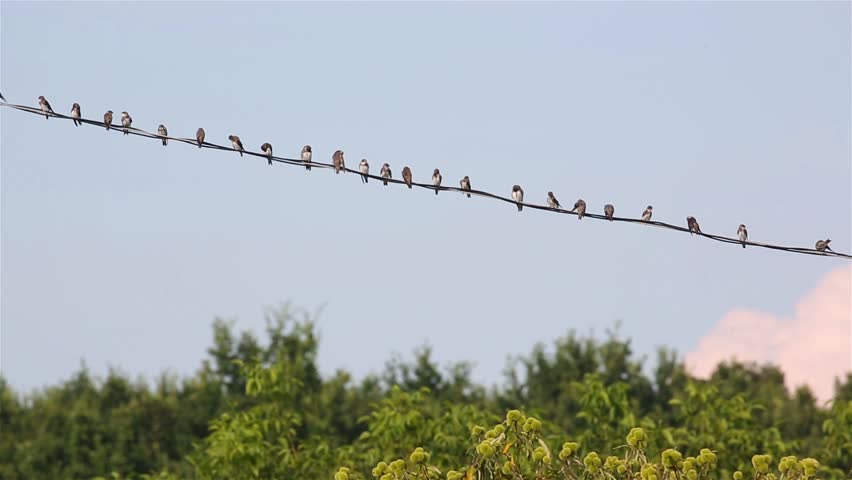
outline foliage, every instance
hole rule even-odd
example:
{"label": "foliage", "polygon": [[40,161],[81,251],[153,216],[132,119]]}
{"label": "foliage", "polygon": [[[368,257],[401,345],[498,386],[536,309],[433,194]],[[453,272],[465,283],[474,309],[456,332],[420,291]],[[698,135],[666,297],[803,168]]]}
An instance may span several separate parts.
{"label": "foliage", "polygon": [[86,479],[206,480],[288,478],[352,480],[371,479],[471,479],[696,480],[705,478],[770,480],[841,479],[852,473],[852,375],[837,380],[835,401],[821,406],[805,387],[788,393],[782,372],[773,366],[721,363],[708,381],[691,377],[674,351],[660,350],[652,370],[633,354],[630,342],[611,330],[602,341],[569,334],[510,362],[503,386],[487,388],[471,381],[471,364],[436,365],[429,348],[417,349],[412,359],[392,358],[381,373],[356,381],[344,370],[323,377],[317,366],[318,340],[310,315],[286,307],[269,314],[263,342],[250,332],[234,333],[232,324],[217,319],[213,325],[213,343],[196,374],[182,380],[165,374],[151,382],[133,380],[114,370],[103,379],[93,378],[85,366],[64,383],[25,395],[16,394],[0,376],[0,478],[11,480],[43,478]]}

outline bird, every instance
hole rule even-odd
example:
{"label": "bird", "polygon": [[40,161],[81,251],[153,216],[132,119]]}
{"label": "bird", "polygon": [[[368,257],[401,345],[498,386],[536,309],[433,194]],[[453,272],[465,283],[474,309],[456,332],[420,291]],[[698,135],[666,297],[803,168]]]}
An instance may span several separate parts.
{"label": "bird", "polygon": [[369,164],[367,160],[368,159],[362,159],[359,164],[359,171],[361,172],[362,182],[366,184],[368,182],[369,168]]}
{"label": "bird", "polygon": [[121,123],[124,128],[123,132],[126,136],[129,133],[127,129],[129,127],[130,127],[132,123],[132,119],[128,112],[124,111],[123,110],[121,119]]}
{"label": "bird", "polygon": [[336,174],[338,174],[345,169],[344,152],[341,150],[336,150],[332,156],[333,164],[334,169]]}
{"label": "bird", "polygon": [[202,146],[204,142],[205,136],[205,132],[203,128],[198,128],[197,132],[196,133],[197,144],[199,148],[202,148]]}
{"label": "bird", "polygon": [[402,176],[403,180],[410,190],[412,187],[412,173],[409,167],[405,166],[402,171]]}
{"label": "bird", "polygon": [[307,171],[312,170],[310,165],[312,158],[312,150],[310,145],[305,145],[301,152],[301,160],[306,164],[305,166]]}
{"label": "bird", "polygon": [[[470,180],[468,176],[465,176],[460,182],[461,189],[465,191],[471,191],[471,184]],[[471,199],[471,194],[467,192],[467,197]]]}
{"label": "bird", "polygon": [[556,209],[560,209],[561,207],[560,203],[559,202],[556,198],[552,191],[548,191],[547,194],[547,203],[550,208]]}
{"label": "bird", "polygon": [[688,215],[687,220],[688,228],[691,235],[694,233],[702,234],[698,223],[695,217],[689,216]]}
{"label": "bird", "polygon": [[642,215],[641,220],[646,221],[650,221],[652,216],[653,208],[650,204],[643,212]]}
{"label": "bird", "polygon": [[818,240],[815,245],[816,250],[819,251],[823,252],[827,250],[828,251],[834,251],[829,247],[829,243],[831,242],[830,238],[825,240]]}
{"label": "bird", "polygon": [[586,202],[582,199],[578,199],[575,203],[573,209],[571,210],[572,212],[576,210],[578,220],[580,220],[584,217],[586,210]]}
{"label": "bird", "polygon": [[113,119],[113,112],[109,109],[104,115],[104,117],[103,117],[106,130],[109,130]]}
{"label": "bird", "polygon": [[2,95],[2,93],[0,93],[0,100],[3,100],[1,101],[6,102],[5,96],[4,98]]}
{"label": "bird", "polygon": [[380,175],[383,179],[383,185],[386,186],[388,185],[387,179],[393,178],[392,177],[392,173],[390,167],[388,163],[384,163],[380,171]]}
{"label": "bird", "polygon": [[54,113],[53,109],[52,108],[47,100],[44,96],[40,96],[38,97],[39,101],[39,105],[41,109],[45,114],[45,118],[48,119],[49,117],[48,112],[50,113]]}
{"label": "bird", "polygon": [[81,117],[81,109],[79,103],[73,103],[71,110],[71,117],[73,122],[75,126],[79,126],[83,124],[79,120]]}
{"label": "bird", "polygon": [[168,132],[166,128],[162,123],[158,127],[158,134],[163,137],[162,141],[162,145],[166,147],[168,140],[168,138],[164,138],[168,136]]}
{"label": "bird", "polygon": [[738,228],[737,233],[739,239],[742,244],[742,248],[746,248],[746,246],[745,242],[747,241],[748,235],[747,229],[745,225],[744,224],[740,224]]}
{"label": "bird", "polygon": [[229,135],[228,138],[231,141],[233,149],[237,150],[239,152],[240,156],[243,156],[244,147],[239,137],[235,135]]}
{"label": "bird", "polygon": [[606,218],[611,221],[613,220],[614,212],[614,206],[611,204],[606,204],[604,208],[604,213]]}
{"label": "bird", "polygon": [[433,172],[432,179],[432,184],[436,187],[435,189],[435,193],[437,197],[439,190],[438,186],[439,187],[440,187],[442,180],[442,176],[439,169],[435,168]]}
{"label": "bird", "polygon": [[523,204],[524,192],[522,188],[518,185],[514,185],[512,189],[512,193],[511,195],[513,200],[515,200],[519,212],[521,212],[523,208]]}
{"label": "bird", "polygon": [[265,143],[261,145],[261,150],[267,155],[268,165],[272,165],[273,163],[273,159],[272,161],[273,154],[272,145],[269,143]]}

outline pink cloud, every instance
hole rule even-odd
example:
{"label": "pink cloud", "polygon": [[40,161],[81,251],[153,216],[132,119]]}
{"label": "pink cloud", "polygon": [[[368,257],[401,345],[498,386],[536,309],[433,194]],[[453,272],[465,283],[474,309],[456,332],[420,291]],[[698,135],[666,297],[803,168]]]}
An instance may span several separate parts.
{"label": "pink cloud", "polygon": [[686,355],[687,368],[695,375],[706,378],[713,372],[720,361],[735,359],[747,362],[770,363],[780,366],[785,374],[786,386],[791,389],[806,383],[820,401],[828,401],[833,395],[834,379],[852,370],[852,267],[844,267],[832,271],[822,278],[816,287],[799,300],[791,318],[781,318],[762,312],[740,308],[729,311],[706,336],[700,340],[695,350]]}

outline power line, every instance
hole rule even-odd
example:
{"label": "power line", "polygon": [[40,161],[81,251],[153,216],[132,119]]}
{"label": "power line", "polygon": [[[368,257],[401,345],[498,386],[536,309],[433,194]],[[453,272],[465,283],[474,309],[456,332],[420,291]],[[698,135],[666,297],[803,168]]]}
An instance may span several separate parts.
{"label": "power line", "polygon": [[[786,246],[749,241],[742,242],[737,238],[727,237],[713,234],[692,232],[687,228],[658,221],[644,220],[638,218],[614,217],[610,219],[604,215],[586,212],[583,217],[599,220],[639,224],[657,227],[679,232],[693,234],[719,242],[763,248],[801,254],[841,258],[852,260],[852,255],[829,250],[821,251],[811,248]],[[515,205],[519,205],[514,199],[475,189],[467,190],[458,187],[444,186],[412,182],[412,186],[432,191],[450,191],[479,196]],[[189,144],[198,147],[197,139],[159,135],[134,127],[124,127],[119,124],[110,124],[109,130],[159,140],[165,139]],[[0,103],[1,106],[37,115],[42,115],[67,120],[74,120],[78,122],[106,128],[105,122],[81,118],[75,118],[55,112],[45,112],[38,108],[8,103]],[[246,150],[242,150],[243,154],[257,157],[284,164],[302,167],[307,165],[303,160],[276,156],[270,156],[265,153]],[[561,208],[553,208],[548,206],[522,202],[521,205],[526,208],[568,215],[578,215],[575,212]],[[235,148],[204,141],[200,147],[210,149],[238,152]],[[373,174],[367,174],[366,177],[383,182],[406,185],[403,180],[383,177]],[[312,161],[309,165],[316,168],[334,169],[334,164]],[[361,176],[366,175],[352,168],[342,168],[343,171]]]}

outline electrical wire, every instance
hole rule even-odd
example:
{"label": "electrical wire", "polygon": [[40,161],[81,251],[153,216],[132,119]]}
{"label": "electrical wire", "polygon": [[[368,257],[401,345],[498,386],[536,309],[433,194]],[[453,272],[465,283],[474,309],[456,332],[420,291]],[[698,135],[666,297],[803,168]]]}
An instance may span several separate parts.
{"label": "electrical wire", "polygon": [[[688,228],[652,220],[647,221],[636,218],[618,217],[614,216],[611,220],[604,215],[586,212],[584,217],[599,220],[638,224],[666,229],[700,236],[718,242],[764,248],[800,254],[840,258],[852,260],[852,255],[829,250],[819,251],[814,248],[786,246],[750,241],[743,242],[736,238],[706,233],[690,232]],[[459,187],[443,186],[412,182],[412,186],[432,191],[450,191],[479,196],[515,205],[520,204],[512,199],[477,189],[465,190]],[[0,106],[37,115],[46,115],[50,117],[76,121],[82,123],[106,128],[105,122],[82,118],[75,118],[56,112],[44,112],[39,108],[0,102]],[[111,123],[109,130],[158,140],[166,139],[192,145],[198,147],[197,139],[159,135],[134,127],[124,127],[119,124]],[[266,159],[274,162],[303,167],[309,165],[316,168],[335,169],[333,164],[314,161],[307,163],[299,159],[286,158],[243,149],[243,154]],[[574,211],[531,203],[521,202],[520,205],[526,208],[568,215],[578,215]],[[201,148],[238,152],[235,148],[204,141]],[[373,174],[366,174],[367,177],[378,181],[402,185],[406,185],[402,179],[386,178]],[[366,175],[357,170],[343,167],[342,171],[361,176]]]}

